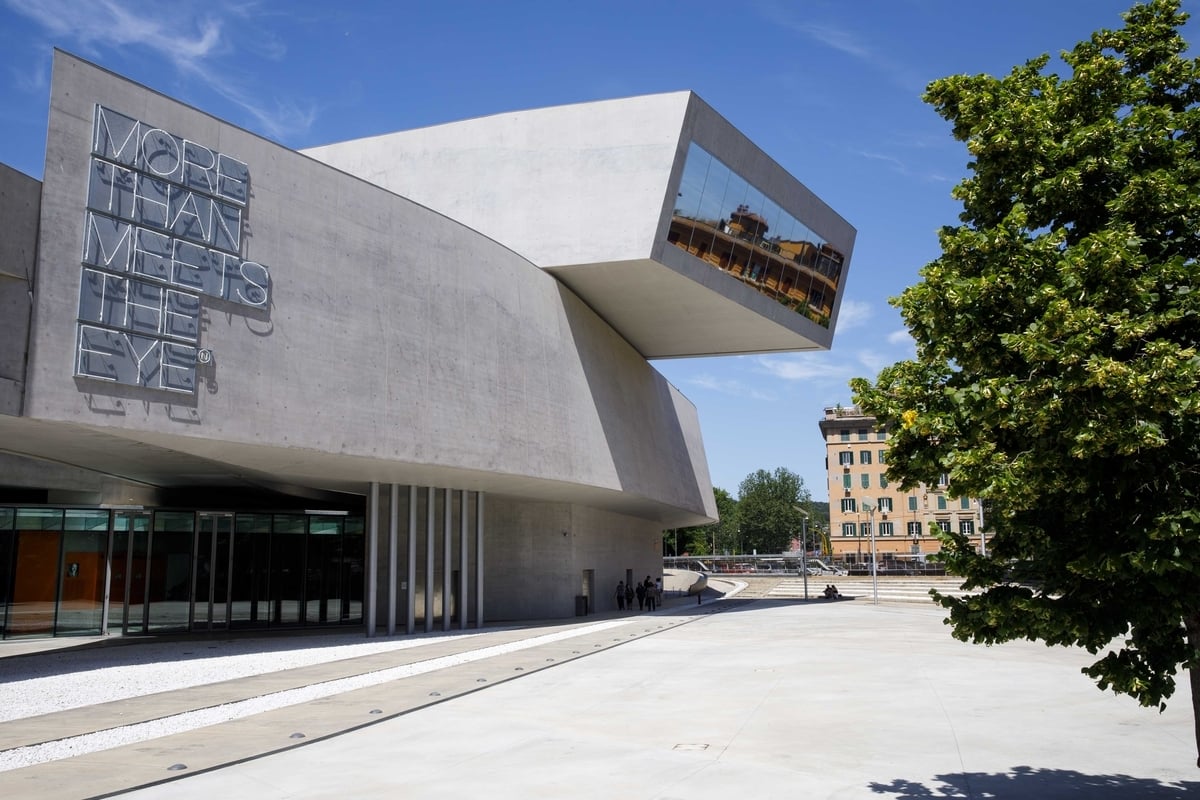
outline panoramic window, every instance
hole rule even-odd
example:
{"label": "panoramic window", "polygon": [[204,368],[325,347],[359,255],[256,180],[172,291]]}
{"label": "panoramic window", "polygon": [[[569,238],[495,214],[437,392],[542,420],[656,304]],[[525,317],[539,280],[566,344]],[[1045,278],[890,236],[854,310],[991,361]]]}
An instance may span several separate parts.
{"label": "panoramic window", "polygon": [[694,142],[689,147],[668,237],[668,241],[822,326],[828,328],[845,258],[803,223]]}

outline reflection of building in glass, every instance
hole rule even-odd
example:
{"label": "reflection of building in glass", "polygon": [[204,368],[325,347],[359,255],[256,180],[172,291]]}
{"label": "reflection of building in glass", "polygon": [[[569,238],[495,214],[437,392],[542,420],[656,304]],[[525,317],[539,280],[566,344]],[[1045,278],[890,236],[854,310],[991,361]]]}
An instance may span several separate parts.
{"label": "reflection of building in glass", "polygon": [[762,193],[694,143],[689,150],[677,206],[671,222],[668,241],[823,326],[828,328],[844,263],[844,256]]}

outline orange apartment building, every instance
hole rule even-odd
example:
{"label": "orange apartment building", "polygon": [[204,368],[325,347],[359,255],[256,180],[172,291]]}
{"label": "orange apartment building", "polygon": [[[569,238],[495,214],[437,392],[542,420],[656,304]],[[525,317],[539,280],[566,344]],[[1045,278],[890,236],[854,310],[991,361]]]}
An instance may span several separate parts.
{"label": "orange apartment building", "polygon": [[957,531],[970,536],[980,535],[982,511],[978,499],[951,497],[945,478],[936,486],[921,485],[907,492],[886,478],[889,433],[873,417],[865,415],[856,406],[826,407],[819,425],[825,443],[832,556],[837,560],[859,563],[870,560],[871,524],[875,525],[876,551],[881,562],[937,552],[942,548],[935,531]]}

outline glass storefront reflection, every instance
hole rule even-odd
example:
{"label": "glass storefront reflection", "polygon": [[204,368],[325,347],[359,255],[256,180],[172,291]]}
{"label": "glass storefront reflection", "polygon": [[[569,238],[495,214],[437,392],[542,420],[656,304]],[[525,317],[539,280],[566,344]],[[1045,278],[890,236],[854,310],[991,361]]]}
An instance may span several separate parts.
{"label": "glass storefront reflection", "polygon": [[[178,511],[152,511],[31,507],[0,509],[0,639],[27,636],[118,634],[296,625],[359,624],[363,618],[365,537],[362,516]],[[109,587],[106,609],[105,584]]]}
{"label": "glass storefront reflection", "polygon": [[842,272],[844,256],[814,233],[811,229],[694,142],[690,144],[668,237],[668,241],[822,326],[828,327]]}

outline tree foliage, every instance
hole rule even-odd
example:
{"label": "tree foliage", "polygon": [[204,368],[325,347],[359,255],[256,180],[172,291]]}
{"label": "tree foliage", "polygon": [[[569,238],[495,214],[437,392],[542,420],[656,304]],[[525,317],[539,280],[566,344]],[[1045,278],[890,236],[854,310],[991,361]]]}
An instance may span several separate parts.
{"label": "tree foliage", "polygon": [[714,487],[714,498],[719,518],[719,522],[709,525],[667,530],[663,532],[664,542],[664,552],[673,552],[678,541],[678,555],[685,553],[692,555],[711,555],[715,544],[717,553],[728,551],[733,552],[736,545],[738,501],[722,488]]}
{"label": "tree foliage", "polygon": [[948,472],[954,493],[984,499],[990,533],[987,555],[977,554],[963,536],[946,536],[946,561],[975,593],[961,600],[940,596],[957,639],[987,643],[1023,638],[1086,648],[1101,657],[1084,671],[1100,685],[1160,707],[1172,694],[1178,666],[1190,669],[1194,709],[1200,701],[1200,369],[1200,293],[1196,281],[1200,234],[1200,60],[1186,58],[1179,0],[1155,0],[1127,11],[1122,29],[1100,30],[1061,57],[1071,71],[1065,79],[1048,70],[1048,56],[1033,59],[1002,77],[957,75],[932,82],[925,95],[970,153],[969,175],[952,193],[962,203],[961,224],[940,231],[941,256],[922,270],[922,280],[895,300],[916,342],[916,358],[884,369],[874,382],[854,380],[855,402],[893,430],[888,476],[908,487]]}
{"label": "tree foliage", "polygon": [[771,472],[759,470],[747,476],[739,486],[738,514],[741,552],[780,553],[788,550],[792,539],[800,534],[803,515],[796,507],[807,509],[811,498],[800,476],[780,466]]}

